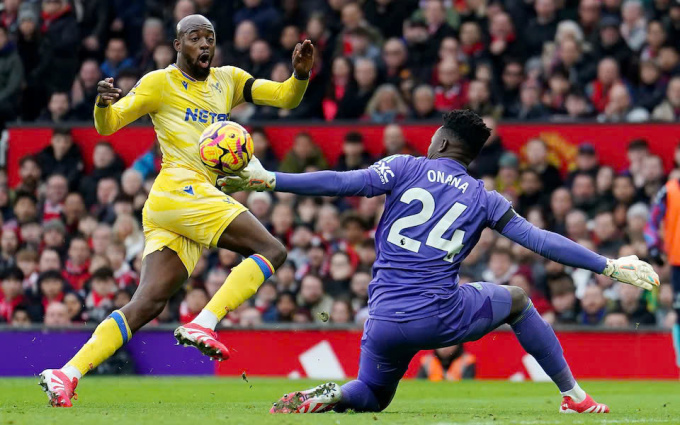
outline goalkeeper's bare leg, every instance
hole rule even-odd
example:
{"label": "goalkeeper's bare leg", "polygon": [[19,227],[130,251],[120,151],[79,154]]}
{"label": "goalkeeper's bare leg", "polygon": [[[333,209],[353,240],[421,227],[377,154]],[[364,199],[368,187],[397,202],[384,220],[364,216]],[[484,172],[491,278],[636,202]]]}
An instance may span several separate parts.
{"label": "goalkeeper's bare leg", "polygon": [[[54,407],[70,407],[78,381],[87,373],[112,355],[131,338],[134,333],[161,313],[171,296],[181,287],[188,277],[187,269],[177,253],[167,248],[147,255],[142,264],[140,284],[131,301],[121,309],[115,311],[96,328],[91,338],[62,369],[47,369],[40,374],[40,383],[49,398]],[[224,284],[195,321],[180,328],[174,333],[183,344],[195,346],[213,358],[221,359],[228,358],[228,349],[218,341],[213,329],[229,310],[233,310],[255,293],[260,285],[285,261],[287,253],[282,244],[270,234],[252,214],[246,211],[234,219],[220,237],[218,246],[249,257],[231,272]]]}

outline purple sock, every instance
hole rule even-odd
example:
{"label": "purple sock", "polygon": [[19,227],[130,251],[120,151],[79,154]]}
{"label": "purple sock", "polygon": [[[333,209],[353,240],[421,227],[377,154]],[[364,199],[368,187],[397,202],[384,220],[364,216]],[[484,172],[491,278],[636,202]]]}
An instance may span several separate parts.
{"label": "purple sock", "polygon": [[538,313],[530,301],[518,319],[511,323],[512,328],[520,343],[527,353],[531,354],[562,392],[571,390],[576,383],[563,355],[563,350],[552,328]]}
{"label": "purple sock", "polygon": [[365,412],[367,411],[376,412],[381,410],[378,400],[371,389],[363,382],[358,380],[354,380],[347,383],[341,387],[342,397],[342,401],[336,406],[334,410],[340,412],[350,409],[360,412]]}

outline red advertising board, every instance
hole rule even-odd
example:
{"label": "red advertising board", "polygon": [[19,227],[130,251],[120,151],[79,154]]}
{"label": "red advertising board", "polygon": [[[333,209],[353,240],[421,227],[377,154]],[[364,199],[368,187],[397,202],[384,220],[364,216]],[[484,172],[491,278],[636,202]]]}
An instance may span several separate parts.
{"label": "red advertising board", "polygon": [[[632,139],[641,138],[647,139],[653,152],[662,157],[667,170],[671,168],[675,146],[680,142],[680,124],[631,124],[609,125],[587,124],[500,124],[498,130],[506,147],[522,154],[521,148],[530,138],[541,137],[550,147],[552,160],[563,169],[567,169],[575,157],[578,144],[585,141],[593,142],[602,162],[619,170],[626,168],[626,146]],[[362,132],[368,151],[377,156],[382,152],[383,126],[359,125],[333,125],[267,125],[266,130],[276,154],[281,156],[292,146],[295,135],[302,131],[308,132],[323,150],[332,165],[342,151],[342,139],[349,130]],[[92,127],[75,128],[73,132],[75,141],[81,146],[88,171],[91,167],[92,150],[99,140],[109,140],[128,165],[137,157],[149,149],[154,139],[154,133],[151,127],[133,127],[123,129],[109,137],[99,136]],[[18,183],[18,160],[24,156],[35,153],[49,144],[51,130],[44,128],[26,128],[16,127],[9,130],[9,148],[7,169],[11,187]],[[421,152],[425,152],[437,125],[402,125],[406,139]]]}
{"label": "red advertising board", "polygon": [[[302,377],[343,379],[357,376],[361,333],[357,331],[242,331],[219,331],[220,340],[230,348],[232,355],[230,361],[217,364],[217,375],[240,375],[244,371],[249,375]],[[675,363],[671,334],[662,332],[559,332],[558,336],[564,349],[566,358],[576,377],[589,379],[678,379],[679,371]],[[490,379],[545,380],[546,378],[533,358],[525,353],[512,332],[498,331],[464,347],[477,357],[477,379]],[[406,377],[414,377],[420,363],[419,358],[426,352],[422,352],[412,361]]]}

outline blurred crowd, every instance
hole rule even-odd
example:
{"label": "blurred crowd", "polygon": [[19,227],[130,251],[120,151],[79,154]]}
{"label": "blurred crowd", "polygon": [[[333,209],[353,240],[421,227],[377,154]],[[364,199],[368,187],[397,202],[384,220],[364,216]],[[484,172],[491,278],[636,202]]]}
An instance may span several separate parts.
{"label": "blurred crowd", "polygon": [[566,121],[592,119],[604,122],[679,121],[680,113],[680,0],[364,0],[2,0],[0,15],[0,121],[91,121],[97,81],[112,76],[125,95],[144,73],[169,66],[176,56],[172,43],[177,22],[188,14],[201,13],[214,22],[218,44],[212,66],[233,65],[243,68],[256,77],[282,81],[291,75],[291,53],[297,43],[308,37],[316,46],[316,60],[308,90],[300,108],[290,111],[245,104],[231,115],[238,121],[278,119],[317,120],[359,119],[376,123],[437,118],[440,112],[463,107],[504,119]]}
{"label": "blurred crowd", "polygon": [[[83,158],[68,129],[56,128],[48,148],[20,160],[20,182],[9,191],[4,173],[0,174],[0,210],[3,230],[0,239],[0,321],[16,326],[38,323],[53,326],[98,322],[129,301],[138,284],[144,240],[140,213],[161,163],[156,145],[127,168],[109,143],[101,140],[92,151],[93,172],[83,173]],[[255,326],[264,323],[329,323],[359,326],[367,319],[368,288],[375,251],[374,233],[384,205],[384,198],[311,198],[282,193],[242,192],[234,194],[288,249],[288,259],[248,302],[229,314],[221,325]],[[608,257],[632,255],[649,258],[643,235],[650,213],[650,202],[667,178],[680,178],[680,145],[675,152],[675,169],[666,177],[661,159],[651,152],[646,141],[640,138],[627,144],[628,168],[619,171],[601,164],[592,143],[581,143],[571,172],[564,174],[553,165],[545,141],[531,138],[523,148],[523,159],[505,150],[495,130],[476,161],[471,164],[470,172],[513,202],[514,208],[536,226],[556,232]],[[487,229],[460,269],[460,283],[486,281],[522,287],[531,297],[538,311],[552,324],[635,328],[642,326],[670,327],[675,322],[668,267],[658,267],[662,284],[658,291],[646,292],[585,270],[572,269],[547,260]],[[298,173],[329,168],[342,171],[368,167],[374,160],[365,150],[362,134],[348,130],[344,138],[341,157],[332,165],[309,134],[299,132],[290,151],[279,162],[262,128],[252,128],[255,152],[267,169]],[[188,322],[196,316],[242,258],[228,250],[206,250],[186,284],[176,293],[155,323]],[[393,123],[383,129],[384,154],[415,153],[404,139],[399,126]],[[487,115],[484,120],[493,129],[496,121]]]}

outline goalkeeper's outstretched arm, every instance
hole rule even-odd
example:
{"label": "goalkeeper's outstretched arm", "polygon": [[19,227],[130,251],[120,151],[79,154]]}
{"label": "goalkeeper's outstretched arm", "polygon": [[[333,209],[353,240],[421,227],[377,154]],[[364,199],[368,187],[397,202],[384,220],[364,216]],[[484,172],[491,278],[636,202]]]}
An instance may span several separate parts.
{"label": "goalkeeper's outstretched arm", "polygon": [[515,242],[551,260],[568,266],[586,269],[599,274],[603,274],[616,280],[650,290],[659,285],[659,277],[650,265],[634,256],[623,257],[618,259],[608,259],[558,234],[537,228],[522,217],[516,214],[512,208],[499,220],[495,228],[503,235]]}

